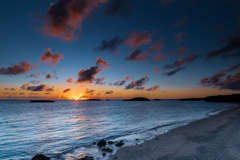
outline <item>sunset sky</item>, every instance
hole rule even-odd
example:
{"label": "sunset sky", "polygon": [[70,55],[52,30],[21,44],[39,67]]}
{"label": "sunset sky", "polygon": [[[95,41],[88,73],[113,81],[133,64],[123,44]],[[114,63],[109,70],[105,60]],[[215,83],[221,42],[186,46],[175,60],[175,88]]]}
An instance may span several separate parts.
{"label": "sunset sky", "polygon": [[81,99],[89,98],[112,99],[123,99],[141,96],[149,98],[172,99],[181,98],[204,97],[214,95],[235,94],[240,93],[240,0],[112,0],[45,0],[37,1],[23,0],[19,1],[13,0],[1,1],[0,50],[0,99]]}

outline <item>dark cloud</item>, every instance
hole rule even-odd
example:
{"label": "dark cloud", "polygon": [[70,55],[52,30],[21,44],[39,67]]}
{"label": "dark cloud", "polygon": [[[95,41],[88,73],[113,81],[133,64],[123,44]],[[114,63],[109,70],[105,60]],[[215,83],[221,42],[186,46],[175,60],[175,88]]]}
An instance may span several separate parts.
{"label": "dark cloud", "polygon": [[170,50],[169,55],[180,55],[186,53],[189,49],[186,47],[180,47],[175,51],[171,51]]}
{"label": "dark cloud", "polygon": [[89,67],[91,68],[84,70],[83,68],[78,74],[78,78],[76,82],[77,83],[93,83],[93,81],[97,81],[97,79],[95,77],[97,74],[103,70],[103,68],[109,68],[109,66],[108,62],[103,60],[99,57],[98,58],[96,61],[96,66],[92,67]]}
{"label": "dark cloud", "polygon": [[240,63],[236,63],[236,64],[232,66],[228,69],[227,70],[226,72],[230,72],[240,67]]}
{"label": "dark cloud", "polygon": [[116,36],[112,39],[108,41],[106,40],[104,40],[102,41],[100,46],[93,49],[95,52],[103,51],[108,50],[110,50],[112,52],[118,52],[118,48],[119,46],[123,41],[120,37]]}
{"label": "dark cloud", "polygon": [[113,93],[112,89],[111,91],[106,91],[105,94],[113,94]]}
{"label": "dark cloud", "polygon": [[71,90],[72,89],[68,88],[64,90],[63,93],[65,93]]}
{"label": "dark cloud", "polygon": [[54,91],[54,87],[50,88],[48,88],[44,91],[49,92],[53,92]]}
{"label": "dark cloud", "polygon": [[187,39],[182,39],[182,37],[184,37],[188,35],[188,33],[180,32],[182,33],[176,33],[178,34],[174,35],[175,40],[176,38],[177,44],[179,44],[186,40]]}
{"label": "dark cloud", "polygon": [[163,38],[161,38],[158,42],[150,47],[149,46],[149,51],[154,51],[158,52],[163,48],[164,44],[162,41],[165,39]]}
{"label": "dark cloud", "polygon": [[52,75],[51,74],[47,74],[46,77],[46,79],[51,79]]}
{"label": "dark cloud", "polygon": [[153,59],[150,61],[156,63],[157,62],[161,62],[165,60],[166,59],[168,59],[167,55],[162,54],[158,53],[159,54],[155,54]]}
{"label": "dark cloud", "polygon": [[85,93],[90,94],[95,92],[95,90],[91,90],[87,88],[85,92]]}
{"label": "dark cloud", "polygon": [[182,65],[191,63],[198,58],[199,58],[199,55],[195,54],[190,54],[192,55],[188,55],[183,58],[184,59],[180,58],[179,59],[179,60],[174,62],[173,64],[164,65],[163,68],[166,69],[180,68]]}
{"label": "dark cloud", "polygon": [[25,93],[19,93],[19,95],[23,95]]}
{"label": "dark cloud", "polygon": [[33,77],[38,78],[42,73],[43,72],[39,72],[35,74],[31,74],[27,77],[31,77],[29,78]]}
{"label": "dark cloud", "polygon": [[44,54],[41,56],[40,55],[40,60],[38,61],[45,63],[45,64],[50,66],[51,67],[55,66],[60,60],[61,59],[63,58],[63,54],[59,54],[59,55],[56,53],[52,54],[51,49],[52,48],[47,48],[49,49],[46,49]]}
{"label": "dark cloud", "polygon": [[229,37],[227,41],[225,46],[217,50],[212,51],[207,54],[206,57],[207,60],[220,55],[223,58],[233,57],[240,56],[240,51],[238,51],[234,53],[231,52],[238,50],[239,48],[240,50],[240,38],[238,37]]}
{"label": "dark cloud", "polygon": [[165,76],[166,75],[167,76],[171,76],[175,74],[180,71],[185,69],[185,67],[180,67],[172,71],[168,72],[163,72],[162,75]]}
{"label": "dark cloud", "polygon": [[42,28],[40,29],[43,34],[47,36],[56,37],[56,38],[68,41],[72,41],[76,35],[79,36],[81,32],[82,24],[83,20],[88,17],[92,13],[93,9],[97,7],[101,4],[105,4],[109,0],[59,0],[59,1],[55,3],[51,3],[51,4],[47,11]]}
{"label": "dark cloud", "polygon": [[157,68],[153,71],[156,73],[161,69],[159,68]]}
{"label": "dark cloud", "polygon": [[186,24],[186,23],[189,19],[190,18],[186,15],[184,15],[183,18],[181,18],[175,21],[172,25],[172,27],[179,27],[185,24]]}
{"label": "dark cloud", "polygon": [[106,83],[102,82],[105,80],[105,77],[101,78],[97,78],[96,80],[96,83],[94,84],[100,84],[101,85]]}
{"label": "dark cloud", "polygon": [[126,89],[133,89],[135,87],[139,86],[143,86],[149,79],[147,73],[145,76],[138,80],[134,81],[133,81],[124,88]]}
{"label": "dark cloud", "polygon": [[135,89],[133,90],[144,90],[146,88],[143,86],[137,86],[133,88]]}
{"label": "dark cloud", "polygon": [[121,80],[123,81],[118,81],[114,83],[109,83],[109,85],[120,86],[124,85],[126,81],[127,80]]}
{"label": "dark cloud", "polygon": [[7,68],[3,67],[0,70],[0,74],[7,75],[17,75],[26,73],[28,71],[32,71],[33,68],[37,68],[37,66],[35,65],[30,65],[29,61],[26,60],[20,63],[17,63]]}
{"label": "dark cloud", "polygon": [[152,39],[151,38],[151,34],[146,31],[143,31],[138,34],[136,30],[133,30],[132,32],[128,34],[129,38],[125,39],[124,43],[128,45],[132,48],[133,47],[137,47],[141,45],[145,45],[151,43]]}
{"label": "dark cloud", "polygon": [[38,91],[42,91],[46,89],[47,87],[47,85],[43,84],[36,86],[29,86],[29,83],[25,83],[27,84],[23,84],[21,87],[21,89],[25,90]]}
{"label": "dark cloud", "polygon": [[160,86],[156,85],[152,87],[146,89],[146,91],[154,91],[160,88]]}
{"label": "dark cloud", "polygon": [[212,30],[216,32],[222,32],[224,29],[222,25],[217,25],[213,27]]}
{"label": "dark cloud", "polygon": [[220,90],[227,89],[235,91],[240,91],[240,70],[232,76],[232,75],[227,76],[224,80],[223,76],[224,77],[227,75],[224,73],[225,71],[226,70],[222,71],[221,71],[215,74],[211,77],[204,78],[201,80],[201,84],[204,86],[208,86],[219,87]]}
{"label": "dark cloud", "polygon": [[14,88],[10,88],[10,90],[17,90]]}
{"label": "dark cloud", "polygon": [[34,81],[30,81],[29,83],[36,84],[41,83],[42,80],[37,80],[39,81],[35,80],[32,80]]}
{"label": "dark cloud", "polygon": [[128,60],[136,62],[138,62],[142,60],[146,60],[150,57],[150,53],[148,52],[141,53],[141,49],[137,49],[133,51],[129,54],[130,55],[125,56],[124,60],[128,61],[126,60]]}
{"label": "dark cloud", "polygon": [[111,0],[111,4],[110,5],[106,7],[104,15],[107,16],[115,16],[117,15],[125,17],[130,17],[131,11],[131,5],[128,0]]}
{"label": "dark cloud", "polygon": [[10,88],[4,88],[4,90],[8,90]]}

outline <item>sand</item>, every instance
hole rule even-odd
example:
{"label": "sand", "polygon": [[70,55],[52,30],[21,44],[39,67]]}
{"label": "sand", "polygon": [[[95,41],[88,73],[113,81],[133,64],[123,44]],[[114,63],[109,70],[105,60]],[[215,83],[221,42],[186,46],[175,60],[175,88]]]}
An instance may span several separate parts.
{"label": "sand", "polygon": [[144,143],[138,145],[132,146],[123,147],[118,150],[115,155],[110,156],[110,160],[177,160],[240,160],[240,106],[222,112],[217,115],[212,116],[204,119],[193,122],[189,124],[172,130],[162,135],[160,135],[153,139],[145,141]]}

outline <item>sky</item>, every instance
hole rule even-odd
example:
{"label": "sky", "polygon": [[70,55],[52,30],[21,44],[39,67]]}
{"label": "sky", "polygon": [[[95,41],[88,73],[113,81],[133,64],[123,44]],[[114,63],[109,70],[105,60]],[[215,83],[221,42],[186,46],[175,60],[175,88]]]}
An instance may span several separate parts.
{"label": "sky", "polygon": [[152,99],[198,98],[215,95],[240,94],[240,0],[234,0],[119,0],[49,0],[35,1],[25,0],[19,1],[9,0],[2,1],[0,19],[1,23],[0,28],[0,99],[52,99],[57,100],[98,98],[99,99],[126,99],[136,97],[145,97]]}

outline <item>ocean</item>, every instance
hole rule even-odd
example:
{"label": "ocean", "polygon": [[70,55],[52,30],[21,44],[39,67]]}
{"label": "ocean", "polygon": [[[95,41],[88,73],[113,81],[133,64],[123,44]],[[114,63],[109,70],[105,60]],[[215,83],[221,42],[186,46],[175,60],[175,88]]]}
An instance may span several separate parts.
{"label": "ocean", "polygon": [[85,156],[93,156],[94,159],[105,160],[118,149],[114,144],[105,146],[115,150],[111,153],[107,153],[104,157],[100,148],[93,144],[103,139],[107,141],[118,141],[123,140],[125,146],[140,144],[145,140],[150,139],[169,130],[189,123],[196,120],[204,118],[217,113],[223,109],[236,106],[236,104],[230,103],[224,103],[197,101],[188,102],[190,101],[168,100],[139,102],[127,101],[56,101],[53,103],[31,103],[25,100],[16,100],[12,101],[2,100],[0,103],[0,160],[29,160],[37,154],[43,154],[51,158],[51,160],[60,160],[64,159],[71,160],[76,160]]}

